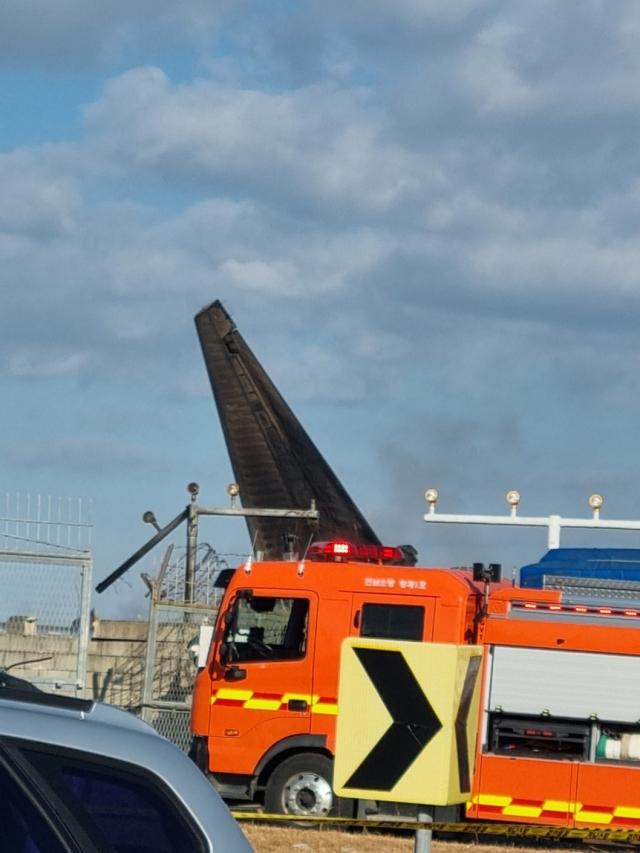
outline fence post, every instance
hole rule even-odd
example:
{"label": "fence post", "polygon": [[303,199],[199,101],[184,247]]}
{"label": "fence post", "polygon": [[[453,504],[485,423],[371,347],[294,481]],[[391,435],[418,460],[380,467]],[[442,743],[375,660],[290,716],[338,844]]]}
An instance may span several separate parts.
{"label": "fence post", "polygon": [[150,590],[150,596],[149,615],[143,685],[141,718],[147,722],[151,722],[153,711],[149,706],[153,699],[154,666],[156,649],[158,614],[158,610],[155,605],[156,591],[156,581],[151,581]]}
{"label": "fence post", "polygon": [[81,595],[78,637],[77,671],[76,689],[82,698],[86,698],[88,659],[88,650],[91,626],[91,600],[92,578],[92,556],[89,551],[81,564]]}

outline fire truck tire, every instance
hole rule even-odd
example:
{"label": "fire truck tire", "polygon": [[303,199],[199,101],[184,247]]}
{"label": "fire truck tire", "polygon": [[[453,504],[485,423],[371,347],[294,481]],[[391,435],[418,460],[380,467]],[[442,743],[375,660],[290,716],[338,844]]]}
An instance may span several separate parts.
{"label": "fire truck tire", "polygon": [[316,817],[346,815],[350,809],[351,801],[336,797],[332,790],[333,762],[327,756],[316,753],[308,752],[290,756],[275,768],[267,783],[265,793],[265,807],[268,812],[276,814],[290,814],[307,817]]}

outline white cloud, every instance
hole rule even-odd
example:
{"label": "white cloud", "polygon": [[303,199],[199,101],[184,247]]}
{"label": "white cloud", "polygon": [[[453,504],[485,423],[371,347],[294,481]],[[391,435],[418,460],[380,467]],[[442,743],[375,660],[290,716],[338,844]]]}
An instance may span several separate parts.
{"label": "white cloud", "polygon": [[258,291],[265,295],[270,294],[291,295],[304,289],[298,273],[293,264],[285,261],[270,263],[260,260],[239,261],[234,258],[229,258],[221,264],[218,271],[221,277],[228,280],[231,284],[244,290]]}
{"label": "white cloud", "polygon": [[[0,155],[0,182],[2,189],[0,196],[0,234],[20,234],[38,239],[45,239],[56,236],[73,229],[79,211],[80,193],[77,179],[64,172],[48,167],[29,151],[19,151],[12,153]],[[45,146],[41,152],[44,162],[48,159],[53,150]]]}
{"label": "white cloud", "polygon": [[111,468],[133,469],[137,468],[141,469],[150,464],[158,465],[161,460],[153,458],[153,454],[142,444],[124,444],[120,442],[113,442],[112,436],[103,435],[83,438],[77,436],[65,438],[55,437],[45,442],[25,444],[17,442],[10,448],[10,455],[12,459],[27,467],[47,468],[58,467],[73,471],[82,470],[95,472],[105,465]]}
{"label": "white cloud", "polygon": [[430,161],[390,141],[385,132],[385,120],[365,90],[337,88],[331,84],[278,93],[235,88],[202,81],[174,87],[158,68],[141,68],[110,81],[102,97],[85,111],[92,142],[108,161],[117,161],[125,171],[143,170],[159,180],[172,180],[208,188],[309,203],[371,213],[388,210],[439,180],[439,172]]}
{"label": "white cloud", "polygon": [[59,347],[35,347],[19,348],[9,353],[4,373],[14,377],[40,377],[44,378],[59,377],[75,374],[88,365],[90,358],[89,353],[73,351],[66,352]]}
{"label": "white cloud", "polygon": [[138,0],[133,3],[122,0],[112,0],[108,3],[89,3],[84,0],[9,0],[0,8],[0,61],[63,68],[76,68],[117,60],[126,55],[177,43],[200,45],[212,32],[224,9],[231,4],[223,0]]}
{"label": "white cloud", "polygon": [[[637,188],[618,185],[602,168],[606,155],[588,156],[592,176],[589,199],[575,198],[553,153],[531,149],[526,129],[506,134],[499,120],[484,132],[491,115],[538,111],[565,98],[582,69],[582,56],[571,57],[564,69],[552,37],[546,45],[550,7],[520,5],[499,13],[490,3],[449,13],[441,3],[423,6],[408,0],[397,13],[405,18],[438,19],[452,38],[452,61],[464,59],[464,89],[451,104],[428,100],[428,124],[410,133],[395,125],[385,89],[332,80],[280,89],[201,79],[177,84],[160,67],[139,67],[109,80],[97,101],[86,108],[85,134],[72,144],[36,147],[0,156],[0,173],[5,191],[0,203],[0,287],[12,296],[1,320],[11,370],[30,372],[28,354],[41,338],[68,341],[70,353],[90,353],[89,357],[60,359],[55,371],[84,374],[100,371],[112,357],[125,375],[127,357],[140,364],[161,341],[167,368],[172,369],[171,349],[199,306],[218,296],[231,297],[239,307],[278,303],[282,326],[305,305],[336,331],[338,313],[358,311],[361,337],[353,345],[354,370],[371,371],[378,357],[395,349],[401,313],[408,338],[420,335],[420,318],[394,308],[424,302],[455,315],[494,311],[515,321],[524,317],[566,328],[601,319],[604,292],[609,323],[627,322],[638,313]],[[639,23],[628,5],[611,23],[608,50],[631,39]],[[467,120],[478,119],[482,132],[456,135],[446,128],[449,112],[468,108],[469,90],[476,100]],[[18,337],[19,317],[34,309],[39,320]],[[625,56],[611,68],[610,82],[636,60]],[[602,89],[590,94],[607,111]],[[356,398],[368,386],[352,380]],[[389,322],[388,341],[377,331]],[[623,139],[623,124],[609,132]],[[475,39],[463,36],[474,25]]]}
{"label": "white cloud", "polygon": [[474,35],[468,47],[462,45],[458,74],[479,113],[517,116],[532,115],[556,121],[600,115],[622,114],[640,105],[640,59],[637,49],[637,33],[640,28],[637,4],[627,0],[613,5],[596,0],[566,2],[561,5],[546,0],[540,3],[519,2],[501,10]]}

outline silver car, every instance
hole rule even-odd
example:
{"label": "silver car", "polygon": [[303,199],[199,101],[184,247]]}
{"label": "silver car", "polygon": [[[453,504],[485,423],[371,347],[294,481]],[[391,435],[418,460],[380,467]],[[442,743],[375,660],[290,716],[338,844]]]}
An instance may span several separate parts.
{"label": "silver car", "polygon": [[211,850],[226,853],[251,853],[252,848],[210,783],[180,750],[130,713],[99,703],[45,693],[0,672],[0,849],[5,853],[104,853],[206,853]]}

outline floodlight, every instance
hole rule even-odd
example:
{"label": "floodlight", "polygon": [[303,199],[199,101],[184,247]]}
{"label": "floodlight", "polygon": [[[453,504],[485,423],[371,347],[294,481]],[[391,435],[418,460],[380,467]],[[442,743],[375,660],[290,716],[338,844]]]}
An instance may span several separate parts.
{"label": "floodlight", "polygon": [[158,523],[154,513],[150,510],[145,511],[142,517],[143,522],[151,525],[158,531],[160,531],[160,527]]}
{"label": "floodlight", "polygon": [[428,488],[425,492],[425,499],[427,503],[431,506],[435,506],[438,500],[439,496],[438,490],[435,488]]}

